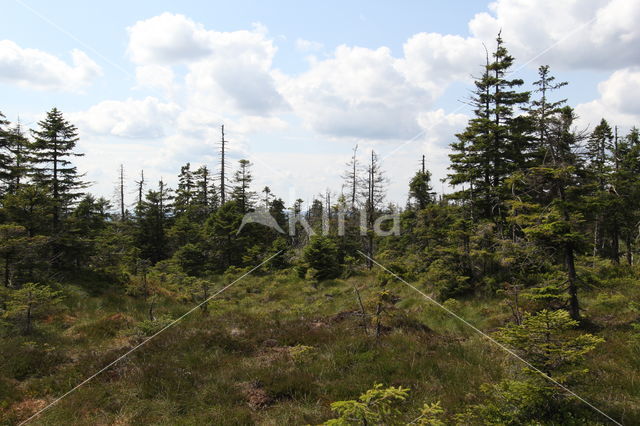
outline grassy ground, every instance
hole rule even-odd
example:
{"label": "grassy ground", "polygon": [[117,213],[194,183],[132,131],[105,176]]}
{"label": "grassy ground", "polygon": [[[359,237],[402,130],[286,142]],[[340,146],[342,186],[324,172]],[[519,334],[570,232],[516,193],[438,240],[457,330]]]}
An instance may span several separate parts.
{"label": "grassy ground", "polygon": [[[399,385],[412,389],[406,405],[407,421],[426,402],[440,401],[450,414],[482,400],[481,385],[511,376],[520,367],[504,353],[398,281],[391,281],[384,287],[397,297],[381,317],[382,335],[375,339],[372,320],[365,331],[354,286],[359,288],[368,314],[373,314],[373,299],[380,288],[376,274],[357,275],[347,280],[326,281],[315,286],[290,271],[244,278],[210,303],[208,316],[197,311],[64,399],[37,419],[32,424],[266,424],[317,424],[331,418],[330,402],[354,398],[376,383]],[[5,337],[0,340],[0,418],[4,424],[15,424],[52,401],[144,339],[164,323],[146,321],[148,306],[143,299],[126,296],[122,288],[87,277],[65,287],[65,308],[38,323],[36,332],[30,336]],[[594,332],[607,340],[589,359],[590,377],[574,390],[626,424],[640,424],[640,340],[631,325],[639,316],[634,301],[640,301],[640,284],[630,275],[614,274],[582,290],[583,302]],[[449,301],[446,305],[486,332],[493,331],[510,319],[508,309],[497,298]],[[194,304],[176,297],[169,286],[155,309],[157,318],[177,318]],[[228,275],[215,282],[218,289],[234,278]]]}

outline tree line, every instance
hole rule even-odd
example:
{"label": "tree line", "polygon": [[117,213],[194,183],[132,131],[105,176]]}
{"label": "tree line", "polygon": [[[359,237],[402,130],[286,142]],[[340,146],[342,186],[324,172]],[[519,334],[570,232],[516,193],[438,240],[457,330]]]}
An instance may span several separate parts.
{"label": "tree line", "polygon": [[[239,160],[231,177],[225,154],[227,143],[222,129],[220,160],[215,171],[205,165],[193,167],[188,163],[181,167],[175,189],[160,181],[150,186],[142,171],[135,182],[137,198],[131,211],[125,202],[125,169],[118,170],[118,187],[113,202],[86,192],[89,185],[74,164],[79,131],[55,107],[28,133],[19,123],[0,121],[0,248],[4,288],[18,290],[30,282],[49,286],[80,270],[93,270],[123,282],[140,274],[141,265],[155,265],[201,279],[223,273],[231,268],[250,268],[278,251],[284,253],[265,268],[296,267],[301,276],[316,280],[350,274],[362,265],[371,269],[374,255],[407,277],[431,282],[442,299],[476,292],[535,287],[544,281],[546,292],[566,297],[563,303],[574,320],[580,320],[578,259],[588,257],[592,263],[606,258],[615,263],[634,264],[640,218],[640,136],[636,127],[623,136],[604,119],[591,131],[575,129],[576,112],[555,94],[568,83],[556,81],[548,66],[541,66],[532,91],[523,91],[524,80],[508,78],[514,61],[499,35],[495,51],[488,56],[471,97],[473,116],[451,144],[450,173],[446,179],[456,190],[437,199],[424,160],[408,184],[409,199],[404,207],[385,202],[387,178],[374,151],[359,156],[357,145],[344,171],[342,188],[318,195],[305,206],[300,198],[289,207],[267,187],[255,192],[250,161]],[[381,238],[373,232],[375,219],[391,211],[400,214],[401,235]],[[251,223],[237,233],[244,215],[258,208],[268,211],[286,234]],[[299,214],[317,235],[306,235],[304,223],[288,219]],[[338,224],[339,212],[347,214],[342,230]],[[300,232],[288,232],[291,225]]]}

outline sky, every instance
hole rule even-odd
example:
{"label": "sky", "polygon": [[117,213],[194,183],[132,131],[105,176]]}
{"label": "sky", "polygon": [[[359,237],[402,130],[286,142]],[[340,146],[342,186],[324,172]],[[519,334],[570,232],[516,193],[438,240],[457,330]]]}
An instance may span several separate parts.
{"label": "sky", "polygon": [[559,95],[577,109],[580,129],[589,129],[604,117],[622,133],[640,122],[640,0],[499,0],[495,2],[471,1],[321,1],[131,1],[89,2],[83,1],[5,0],[0,18],[0,110],[11,120],[32,128],[54,106],[80,130],[78,167],[93,184],[91,193],[112,198],[120,164],[125,168],[130,205],[135,199],[135,181],[142,169],[151,189],[160,178],[174,185],[181,165],[190,162],[193,168],[206,163],[215,172],[220,128],[224,123],[233,169],[241,157],[253,163],[254,191],[268,186],[289,205],[297,198],[309,201],[326,190],[339,195],[345,166],[355,145],[363,163],[373,149],[379,155],[388,180],[388,201],[405,205],[408,182],[425,154],[436,192],[452,190],[442,180],[447,174],[449,147],[472,113],[465,102],[486,56],[483,45],[492,50],[498,30],[516,61],[510,76],[524,79],[529,90],[539,66],[547,63],[558,80],[571,82]]}

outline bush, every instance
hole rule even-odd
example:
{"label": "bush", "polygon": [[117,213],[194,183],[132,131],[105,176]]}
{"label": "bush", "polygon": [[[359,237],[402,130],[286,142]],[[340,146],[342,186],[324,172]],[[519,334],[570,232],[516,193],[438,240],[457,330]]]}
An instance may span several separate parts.
{"label": "bush", "polygon": [[423,280],[427,286],[433,286],[439,300],[445,300],[462,295],[469,291],[471,288],[468,277],[461,275],[447,264],[448,263],[440,258],[430,264]]}
{"label": "bush", "polygon": [[310,243],[304,248],[303,258],[309,269],[306,272],[307,278],[319,281],[339,277],[341,273],[341,266],[339,262],[337,246],[333,240],[325,236],[312,236]]}
{"label": "bush", "polygon": [[402,387],[393,387],[383,388],[381,384],[375,384],[373,388],[361,395],[358,400],[338,401],[331,404],[331,409],[338,414],[338,418],[326,422],[325,425],[337,426],[339,425],[362,424],[397,424],[400,419],[402,414],[398,407],[407,398],[409,390]]}
{"label": "bush", "polygon": [[150,336],[156,333],[164,328],[174,321],[173,317],[166,315],[161,315],[161,316],[152,320],[148,319],[140,322],[135,326],[134,334],[141,337]]}

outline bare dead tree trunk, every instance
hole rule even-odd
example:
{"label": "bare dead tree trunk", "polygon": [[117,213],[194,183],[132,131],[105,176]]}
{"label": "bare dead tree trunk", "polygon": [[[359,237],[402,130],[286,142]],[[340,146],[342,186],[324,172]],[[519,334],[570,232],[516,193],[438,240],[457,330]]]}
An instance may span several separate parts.
{"label": "bare dead tree trunk", "polygon": [[121,217],[121,221],[124,221],[126,219],[125,214],[124,190],[124,169],[122,164],[120,165],[119,184],[119,197]]}
{"label": "bare dead tree trunk", "polygon": [[143,197],[143,192],[145,183],[144,176],[144,170],[141,170],[141,176],[139,181],[135,181],[138,187],[138,205],[139,207],[142,203]]}
{"label": "bare dead tree trunk", "polygon": [[224,124],[221,127],[221,142],[220,157],[221,161],[220,180],[220,194],[221,204],[224,204],[226,200],[226,189],[225,166],[226,142],[224,131]]}

